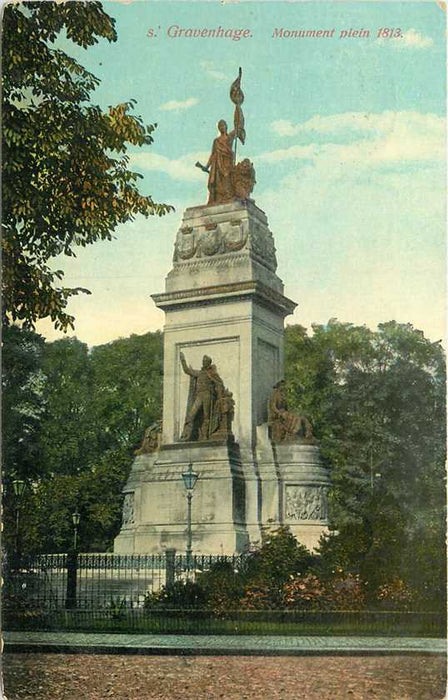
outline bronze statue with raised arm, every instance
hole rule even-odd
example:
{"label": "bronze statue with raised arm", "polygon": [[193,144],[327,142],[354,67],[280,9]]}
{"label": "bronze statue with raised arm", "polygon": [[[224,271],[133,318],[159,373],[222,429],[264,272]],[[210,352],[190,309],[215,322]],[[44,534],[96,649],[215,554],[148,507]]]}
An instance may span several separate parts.
{"label": "bronze statue with raised arm", "polygon": [[186,441],[203,441],[209,439],[214,431],[216,419],[214,413],[214,404],[218,395],[218,389],[223,390],[224,386],[210,357],[204,354],[201,369],[196,370],[187,364],[184,354],[180,352],[180,358],[183,371],[191,377],[189,394],[187,404],[187,412],[181,440]]}

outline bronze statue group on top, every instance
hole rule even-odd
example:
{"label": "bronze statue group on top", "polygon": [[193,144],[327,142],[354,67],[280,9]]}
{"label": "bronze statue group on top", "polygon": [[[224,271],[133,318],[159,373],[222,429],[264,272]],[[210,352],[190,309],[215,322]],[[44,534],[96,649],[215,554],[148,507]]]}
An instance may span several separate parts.
{"label": "bronze statue group on top", "polygon": [[208,205],[223,204],[237,199],[242,200],[248,199],[255,184],[255,171],[251,162],[247,158],[237,164],[236,159],[238,139],[244,145],[246,136],[244,125],[244,117],[241,106],[244,100],[244,95],[241,89],[242,68],[239,68],[239,75],[230,88],[230,98],[235,105],[234,118],[234,128],[230,133],[225,119],[220,119],[217,125],[219,136],[213,142],[211,155],[205,167],[197,161],[196,166],[209,174],[208,185],[209,194]]}

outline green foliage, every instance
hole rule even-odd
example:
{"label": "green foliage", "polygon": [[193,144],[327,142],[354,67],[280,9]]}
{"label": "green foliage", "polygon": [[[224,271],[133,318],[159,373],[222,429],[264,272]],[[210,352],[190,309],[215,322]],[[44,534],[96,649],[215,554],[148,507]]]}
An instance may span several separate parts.
{"label": "green foliage", "polygon": [[375,590],[375,595],[369,599],[367,585],[360,575],[338,568],[325,572],[330,563],[329,550],[319,558],[312,555],[297,541],[286,526],[264,535],[261,546],[243,557],[237,570],[233,568],[233,563],[225,560],[217,562],[208,571],[194,574],[194,580],[177,580],[174,586],[148,595],[145,601],[145,609],[158,611],[188,608],[202,609],[211,613],[216,617],[224,617],[233,611],[349,611],[364,610],[367,606],[382,609],[408,609],[414,601],[413,591],[397,576]]}
{"label": "green foliage", "polygon": [[65,310],[71,295],[89,291],[81,288],[68,288],[62,284],[63,272],[49,268],[48,260],[60,254],[73,256],[75,246],[85,246],[99,240],[110,240],[117,225],[134,219],[136,215],[163,215],[173,208],[140,193],[137,186],[139,175],[128,170],[127,144],[140,147],[152,145],[155,125],[146,125],[141,118],[131,115],[134,100],[111,107],[105,112],[89,102],[91,93],[99,83],[98,79],[54,44],[62,32],[76,45],[87,48],[101,39],[116,41],[115,22],[103,11],[100,2],[87,2],[35,2],[7,3],[3,15],[2,66],[3,80],[3,202],[2,250],[3,264],[3,307],[5,320],[20,320],[32,328],[37,319],[50,316],[56,328],[66,329],[73,326],[74,319]]}
{"label": "green foliage", "polygon": [[[328,597],[335,581],[360,581],[366,606],[395,604],[403,591],[409,591],[409,605],[425,610],[442,606],[445,594],[444,406],[445,378],[444,354],[439,343],[432,343],[409,325],[382,324],[377,331],[334,322],[316,327],[311,337],[298,325],[286,330],[286,364],[290,405],[311,417],[323,454],[332,471],[331,517],[332,533],[320,541],[320,556],[311,556],[286,529],[265,532],[259,548],[252,552],[239,573],[223,565],[197,577],[209,608],[219,611],[242,605],[250,609],[282,607],[288,586],[292,587],[297,606],[303,605],[302,587],[306,578],[306,591],[324,588]],[[160,333],[132,336],[88,351],[85,345],[74,339],[47,344],[35,333],[10,327],[4,335],[3,403],[7,432],[2,449],[5,468],[5,543],[11,546],[14,530],[15,501],[11,494],[11,479],[18,476],[31,483],[22,502],[25,551],[65,551],[72,543],[71,514],[76,506],[81,511],[80,546],[85,552],[109,549],[120,525],[123,484],[128,476],[136,444],[141,440],[145,427],[161,416],[162,346]],[[331,599],[337,607],[343,593]]]}
{"label": "green foliage", "polygon": [[122,488],[128,476],[136,443],[141,440],[145,427],[161,416],[162,345],[160,333],[133,336],[88,351],[87,346],[74,338],[47,343],[34,332],[11,326],[4,332],[3,371],[3,403],[8,434],[3,444],[3,458],[5,469],[5,545],[11,550],[14,543],[16,500],[12,492],[11,482],[14,477],[24,478],[29,486],[21,502],[22,549],[25,553],[39,551],[56,552],[67,551],[73,543],[72,514],[76,508],[80,511],[79,546],[84,551],[104,551],[110,549],[121,524]]}
{"label": "green foliage", "polygon": [[262,532],[262,540],[260,548],[252,552],[245,565],[245,579],[252,585],[261,585],[268,586],[274,597],[291,575],[304,572],[309,569],[315,559],[306,548],[298,542],[287,526],[283,526],[277,529]]}
{"label": "green foliage", "polygon": [[236,609],[239,607],[239,600],[243,594],[245,577],[245,566],[243,570],[235,570],[231,562],[225,560],[216,562],[209,570],[202,573],[197,576],[196,581],[203,591],[207,605],[211,609],[217,614],[224,613],[229,610]]}
{"label": "green foliage", "polygon": [[98,427],[93,415],[91,401],[94,384],[94,375],[89,359],[88,346],[75,338],[65,338],[46,345],[42,365],[42,370],[46,378],[44,393],[46,410],[41,425],[40,441],[42,453],[42,465],[49,475],[61,474],[74,475],[82,473],[90,464],[98,452],[97,439]]}
{"label": "green foliage", "polygon": [[242,576],[244,586],[242,596],[239,603],[242,608],[250,610],[265,609],[279,609],[283,608],[284,588],[285,584],[294,576],[308,571],[314,562],[314,558],[306,548],[298,542],[287,526],[283,526],[273,530],[265,530],[262,534],[262,541],[260,547],[251,552],[245,563]]}
{"label": "green foliage", "polygon": [[432,343],[410,325],[393,322],[380,324],[377,331],[331,320],[326,326],[313,326],[312,337],[300,325],[288,328],[286,334],[286,373],[291,404],[311,417],[326,461],[332,468],[331,514],[333,528],[339,532],[321,544],[321,576],[338,567],[360,574],[367,586],[367,595],[374,600],[378,589],[396,576],[427,592],[426,605],[443,599],[445,565],[442,545],[444,528],[445,392],[445,357],[440,343]]}
{"label": "green foliage", "polygon": [[163,587],[160,591],[149,593],[145,596],[144,607],[148,611],[152,610],[186,609],[201,609],[205,607],[207,598],[206,594],[201,585],[193,581],[188,579],[176,581],[172,587]]}
{"label": "green foliage", "polygon": [[42,368],[42,358],[45,344],[43,338],[35,333],[15,327],[4,328],[3,337],[2,360],[2,453],[4,473],[3,480],[6,491],[12,479],[18,476],[28,479],[34,479],[39,473],[39,430],[45,409],[44,388],[46,380]]}
{"label": "green foliage", "polygon": [[139,336],[135,335],[93,348],[90,360],[94,377],[94,407],[96,418],[102,428],[103,450],[109,447],[134,446],[141,440],[144,429],[161,417],[163,373],[162,336],[160,331]]}

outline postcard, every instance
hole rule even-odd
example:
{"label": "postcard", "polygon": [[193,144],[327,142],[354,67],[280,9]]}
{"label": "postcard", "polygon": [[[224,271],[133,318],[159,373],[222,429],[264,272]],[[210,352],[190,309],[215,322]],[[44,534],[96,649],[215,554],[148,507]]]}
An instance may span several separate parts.
{"label": "postcard", "polygon": [[55,1],[7,3],[3,6],[3,587],[4,691],[8,698],[165,698],[356,697],[442,697],[446,598],[445,539],[446,69],[446,4],[442,2],[319,1],[159,2],[149,0]]}

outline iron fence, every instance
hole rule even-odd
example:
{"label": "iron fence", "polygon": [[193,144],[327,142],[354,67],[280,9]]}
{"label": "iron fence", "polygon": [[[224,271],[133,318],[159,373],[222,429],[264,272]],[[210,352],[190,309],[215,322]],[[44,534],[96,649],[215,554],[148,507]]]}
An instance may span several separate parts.
{"label": "iron fence", "polygon": [[244,556],[206,555],[176,555],[173,550],[159,555],[79,554],[45,554],[23,557],[19,561],[5,562],[3,568],[4,587],[3,592],[4,608],[48,610],[72,609],[70,608],[97,610],[108,608],[114,609],[118,605],[129,608],[142,608],[147,594],[158,592],[164,586],[172,584],[177,580],[194,580],[198,574],[208,570],[217,563],[226,562],[237,571],[243,564]]}
{"label": "iron fence", "polygon": [[21,557],[20,561],[3,562],[4,587],[2,592],[3,624],[5,629],[74,630],[143,632],[155,634],[269,634],[296,635],[331,634],[444,636],[446,629],[446,614],[438,612],[365,611],[255,610],[217,610],[177,605],[173,602],[169,607],[149,604],[148,596],[178,581],[192,580],[219,564],[225,564],[235,571],[243,571],[247,560],[246,556],[204,555],[176,555],[174,550],[168,550],[166,554],[155,555],[79,554],[49,554]]}

